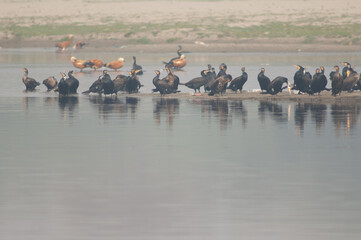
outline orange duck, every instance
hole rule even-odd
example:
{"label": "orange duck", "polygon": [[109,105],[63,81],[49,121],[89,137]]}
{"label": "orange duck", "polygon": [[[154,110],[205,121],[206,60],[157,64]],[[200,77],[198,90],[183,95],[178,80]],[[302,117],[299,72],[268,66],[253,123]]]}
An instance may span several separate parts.
{"label": "orange duck", "polygon": [[88,67],[88,68],[92,68],[94,64],[92,62],[83,60],[79,60],[74,57],[71,57],[71,62],[72,62],[74,67],[81,69],[81,70]]}
{"label": "orange duck", "polygon": [[94,63],[93,64],[92,68],[95,70],[96,70],[104,66],[103,62],[99,59],[98,59],[94,58],[96,59],[92,59],[88,62]]}
{"label": "orange duck", "polygon": [[88,44],[80,40],[79,40],[74,44],[73,48],[76,49],[82,49],[84,45]]}
{"label": "orange duck", "polygon": [[72,42],[73,36],[71,33],[68,37],[68,40],[66,41],[58,42],[56,45],[57,48],[58,46],[59,50],[64,51],[70,46]]}
{"label": "orange duck", "polygon": [[179,69],[183,68],[186,64],[187,62],[184,55],[182,53],[182,48],[180,45],[179,48],[177,51],[178,57],[172,58],[168,63],[166,62],[162,62],[165,64],[172,64],[174,69]]}
{"label": "orange duck", "polygon": [[124,58],[119,58],[118,60],[114,61],[112,61],[104,65],[105,67],[110,68],[116,70],[124,66]]}

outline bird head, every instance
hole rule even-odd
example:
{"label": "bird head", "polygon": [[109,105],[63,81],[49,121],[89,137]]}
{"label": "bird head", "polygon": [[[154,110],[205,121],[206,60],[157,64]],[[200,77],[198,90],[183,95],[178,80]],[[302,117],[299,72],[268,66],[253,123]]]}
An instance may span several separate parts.
{"label": "bird head", "polygon": [[26,68],[25,68],[22,70],[26,73],[28,73],[28,69]]}
{"label": "bird head", "polygon": [[318,67],[316,70],[316,73],[320,73],[320,69]]}
{"label": "bird head", "polygon": [[265,72],[265,69],[263,68],[261,68],[261,72]]}
{"label": "bird head", "polygon": [[120,58],[122,57],[118,58],[118,61],[123,62],[125,62],[124,58]]}
{"label": "bird head", "polygon": [[77,59],[73,56],[70,58],[71,62],[75,62]]}

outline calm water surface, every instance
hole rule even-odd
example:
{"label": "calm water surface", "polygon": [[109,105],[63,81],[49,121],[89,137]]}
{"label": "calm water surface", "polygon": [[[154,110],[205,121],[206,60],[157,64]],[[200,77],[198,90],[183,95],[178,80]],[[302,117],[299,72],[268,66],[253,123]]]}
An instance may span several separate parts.
{"label": "calm water surface", "polygon": [[[52,50],[25,49],[21,50],[2,50],[0,57],[0,78],[2,85],[0,92],[0,147],[1,151],[0,170],[0,239],[20,240],[109,239],[329,239],[361,239],[361,178],[360,141],[361,137],[360,118],[361,104],[307,104],[288,102],[239,101],[163,98],[156,94],[152,97],[122,96],[116,98],[79,95],[74,97],[58,98],[57,94],[46,92],[43,84],[37,92],[25,93],[21,80],[23,67],[29,67],[29,76],[41,81],[52,74],[59,78],[59,71],[74,69],[69,63],[67,54],[55,54]],[[292,79],[295,69],[292,64],[309,64],[311,72],[322,63],[327,69],[341,61],[348,60],[358,66],[361,58],[356,54],[226,54],[199,54],[191,53],[186,71],[177,73],[183,83],[197,76],[209,61],[216,66],[223,62],[228,63],[230,73],[238,77],[240,66],[246,66],[249,78],[245,89],[257,88],[256,74],[263,65],[270,78],[282,75]],[[141,92],[150,92],[155,69],[160,69],[162,65],[153,63],[169,59],[173,54],[154,55],[140,54],[137,59],[147,71],[139,80],[145,85]],[[101,72],[75,73],[80,82],[79,92],[87,89]],[[117,58],[118,53],[102,53],[104,59]],[[123,73],[131,69],[130,54]],[[80,53],[79,57],[92,58],[92,53]],[[191,92],[185,88],[180,88],[184,92]]]}

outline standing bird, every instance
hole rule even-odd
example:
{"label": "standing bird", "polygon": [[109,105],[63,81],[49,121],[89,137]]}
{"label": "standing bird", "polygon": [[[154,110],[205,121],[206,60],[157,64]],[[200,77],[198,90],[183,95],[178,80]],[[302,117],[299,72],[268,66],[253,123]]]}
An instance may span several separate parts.
{"label": "standing bird", "polygon": [[223,64],[220,64],[219,68],[220,70],[216,76],[216,78],[221,77],[219,76],[227,75],[226,73],[227,69],[227,65],[225,63],[221,63]]}
{"label": "standing bird", "polygon": [[43,84],[47,87],[48,91],[50,91],[56,89],[58,84],[57,79],[53,76],[48,77],[47,79],[43,80]]}
{"label": "standing bird", "polygon": [[353,70],[350,63],[346,62],[342,62],[342,63],[344,66],[342,70],[342,75],[344,79],[347,77],[347,70],[351,70],[351,73],[355,71]]}
{"label": "standing bird", "polygon": [[96,70],[103,67],[104,65],[102,61],[99,59],[95,58],[88,61],[90,62],[94,65],[91,67],[95,70]]}
{"label": "standing bird", "polygon": [[67,40],[56,43],[56,46],[60,52],[61,49],[62,52],[66,50],[66,48],[68,48],[71,44],[73,39],[73,35],[71,34],[69,35]]}
{"label": "standing bird", "polygon": [[230,83],[228,88],[226,89],[231,89],[233,91],[237,92],[238,89],[241,93],[243,88],[243,87],[246,82],[248,79],[248,75],[245,71],[245,67],[241,67],[242,75],[233,79]]}
{"label": "standing bird", "polygon": [[73,76],[73,72],[72,70],[68,72],[68,78],[66,80],[67,84],[68,82],[69,90],[69,94],[76,94],[77,92],[77,90],[79,86],[79,81]]}
{"label": "standing bird", "polygon": [[104,75],[100,75],[97,80],[92,83],[92,84],[87,91],[82,92],[83,94],[96,93],[101,94],[101,93],[103,89],[103,84],[102,77]]}
{"label": "standing bird", "polygon": [[267,93],[270,83],[271,83],[270,79],[266,76],[264,75],[265,71],[265,69],[263,68],[261,68],[261,72],[259,73],[257,79],[258,77],[258,81],[261,89],[261,93],[265,93],[263,91],[265,90]]}
{"label": "standing bird", "polygon": [[114,83],[111,79],[109,75],[107,70],[104,70],[103,72],[102,81],[103,85],[103,89],[104,95],[111,94],[115,93],[114,92]]}
{"label": "standing bird", "polygon": [[137,76],[136,77],[136,72],[135,70],[131,70],[129,73],[129,77],[128,77],[126,82],[125,89],[128,93],[138,93],[139,89],[140,89],[141,85]]}
{"label": "standing bird", "polygon": [[142,66],[138,65],[136,62],[136,58],[137,57],[133,56],[133,67],[132,69],[136,71],[137,71],[137,75],[142,75],[143,73]]}
{"label": "standing bird", "polygon": [[323,74],[324,70],[324,69],[322,66],[321,69],[323,69],[323,72],[318,68],[317,67],[316,72],[313,76],[312,81],[310,85],[309,95],[310,94],[318,93],[320,96],[320,92],[326,90],[330,91],[328,90],[330,89],[326,89],[327,81],[327,79],[325,75]]}
{"label": "standing bird", "polygon": [[74,57],[71,57],[71,61],[73,64],[73,66],[79,69],[81,69],[81,71],[85,68],[92,68],[94,64],[92,62],[83,60],[79,60]]}
{"label": "standing bird", "polygon": [[[267,92],[273,95],[275,95],[280,92],[282,92],[282,90],[288,87],[288,80],[286,77],[279,76],[274,79],[273,79],[269,85]],[[282,87],[285,82],[287,85],[287,86]]]}
{"label": "standing bird", "polygon": [[125,88],[126,82],[128,78],[129,77],[121,74],[119,74],[119,76],[118,74],[114,80],[113,79],[114,87],[114,93],[117,94],[117,92],[121,91],[125,91]]}
{"label": "standing bird", "polygon": [[171,64],[171,65],[173,68],[178,70],[184,67],[187,63],[187,62],[184,55],[182,53],[182,49],[181,45],[179,45],[179,49],[177,51],[178,57],[173,58],[168,62],[162,62],[165,64]]}
{"label": "standing bird", "polygon": [[201,77],[194,78],[186,83],[182,84],[180,82],[180,85],[184,85],[191,89],[193,89],[196,93],[198,89],[199,94],[200,92],[200,87],[204,86],[207,80],[206,77],[207,73],[209,73],[209,71],[207,70],[203,70],[201,73]]}
{"label": "standing bird", "polygon": [[88,43],[83,42],[82,40],[78,40],[74,45],[73,48],[76,49],[82,49],[83,47],[84,46]]}
{"label": "standing bird", "polygon": [[66,81],[66,75],[65,73],[61,73],[62,78],[60,80],[58,84],[58,89],[59,95],[64,96],[68,95],[69,93],[69,85]]}
{"label": "standing bird", "polygon": [[346,78],[343,79],[342,89],[343,91],[347,91],[349,92],[353,91],[354,87],[357,86],[357,83],[360,77],[358,73],[349,69],[348,69],[346,73]]}
{"label": "standing bird", "polygon": [[212,96],[216,94],[220,94],[223,95],[226,84],[232,80],[232,76],[229,74],[227,75],[223,75],[216,79],[216,81],[210,86],[211,90],[209,94],[207,95]]}
{"label": "standing bird", "polygon": [[161,95],[168,94],[169,90],[168,92],[169,85],[167,81],[161,80],[160,79],[160,71],[156,70],[155,71],[156,75],[153,79],[153,84],[155,87],[155,89],[152,89],[152,92],[160,92]]}
{"label": "standing bird", "polygon": [[113,69],[116,71],[120,68],[124,66],[124,62],[125,62],[124,58],[118,58],[118,60],[109,62],[109,63],[103,65],[108,68]]}
{"label": "standing bird", "polygon": [[296,65],[297,70],[294,76],[294,88],[293,86],[292,90],[296,90],[300,91],[297,93],[300,94],[302,93],[300,92],[309,93],[310,89],[310,85],[312,81],[312,75],[308,72],[306,72],[305,68],[299,65]]}
{"label": "standing bird", "polygon": [[332,95],[335,96],[338,94],[340,94],[342,90],[343,81],[343,77],[339,72],[339,68],[338,66],[334,66],[334,71],[330,73],[330,77],[332,88]]}
{"label": "standing bird", "polygon": [[36,87],[40,85],[41,84],[34,79],[29,77],[28,76],[28,70],[29,69],[25,68],[22,70],[24,71],[24,75],[22,79],[23,82],[26,87],[27,92],[28,91],[32,91],[35,90]]}

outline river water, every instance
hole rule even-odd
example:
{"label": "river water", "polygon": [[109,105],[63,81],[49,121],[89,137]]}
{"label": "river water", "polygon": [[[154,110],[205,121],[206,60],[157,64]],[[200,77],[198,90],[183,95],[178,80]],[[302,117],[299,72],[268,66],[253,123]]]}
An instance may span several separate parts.
{"label": "river water", "polygon": [[[361,178],[360,141],[361,137],[360,118],[361,104],[312,104],[289,102],[266,102],[254,100],[205,100],[198,98],[161,98],[157,93],[152,96],[120,95],[116,98],[81,95],[60,99],[56,94],[46,92],[44,84],[35,92],[24,92],[25,87],[21,81],[24,66],[29,69],[29,76],[41,81],[52,74],[60,79],[60,71],[74,69],[69,61],[70,53],[56,54],[53,49],[2,49],[0,57],[0,80],[2,84],[0,91],[0,239],[14,240],[115,239],[264,239],[361,239]],[[246,66],[249,77],[244,89],[250,90],[258,87],[256,76],[262,66],[269,77],[286,76],[293,82],[294,64],[308,65],[311,72],[320,65],[324,65],[329,73],[332,66],[346,60],[358,65],[361,59],[358,54],[292,53],[202,54],[190,53],[185,71],[176,73],[183,83],[198,75],[208,62],[217,67],[222,62],[227,63],[229,71],[234,77],[238,76],[241,66]],[[139,78],[143,85],[142,92],[149,93],[152,87],[153,70],[162,68],[161,61],[171,58],[174,54],[137,54],[137,60],[147,72]],[[87,71],[74,74],[80,81],[79,92],[86,90],[102,72]],[[116,52],[72,52],[79,58],[89,59],[96,56],[109,61],[122,53]],[[124,54],[127,60],[123,73],[130,71],[132,54]],[[192,92],[182,85],[181,92]],[[119,73],[110,72],[112,77]]]}

